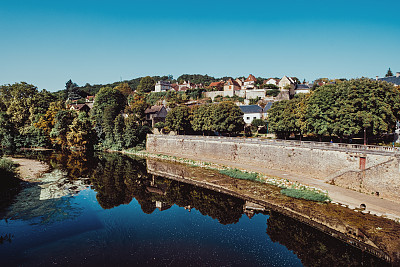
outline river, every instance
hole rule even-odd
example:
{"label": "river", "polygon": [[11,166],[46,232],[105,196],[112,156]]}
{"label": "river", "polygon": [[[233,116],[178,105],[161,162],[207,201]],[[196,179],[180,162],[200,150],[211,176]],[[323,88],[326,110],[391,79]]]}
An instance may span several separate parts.
{"label": "river", "polygon": [[84,265],[89,266],[302,266],[386,266],[386,262],[288,216],[273,210],[247,209],[245,199],[152,174],[148,171],[145,160],[119,154],[100,153],[92,155],[45,152],[32,152],[23,156],[46,162],[52,169],[34,183],[25,183],[9,205],[0,211],[0,257],[2,266],[47,266],[51,265],[68,266]]}

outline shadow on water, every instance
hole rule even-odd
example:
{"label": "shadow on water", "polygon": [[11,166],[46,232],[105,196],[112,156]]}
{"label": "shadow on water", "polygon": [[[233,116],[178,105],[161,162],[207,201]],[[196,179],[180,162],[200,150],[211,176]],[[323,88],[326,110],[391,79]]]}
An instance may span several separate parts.
{"label": "shadow on water", "polygon": [[[51,167],[51,171],[43,177],[41,181],[26,187],[18,194],[13,204],[0,214],[2,219],[28,221],[32,224],[50,224],[65,221],[73,221],[84,214],[81,207],[74,202],[74,196],[84,189],[89,187],[96,192],[96,199],[102,209],[111,210],[122,205],[131,203],[135,198],[144,214],[153,214],[156,209],[162,212],[176,205],[189,210],[194,209],[205,215],[217,220],[222,225],[237,224],[244,214],[246,201],[240,198],[228,195],[182,182],[168,179],[148,173],[145,160],[117,154],[99,153],[92,155],[77,153],[36,153],[26,155],[30,158],[35,158],[48,163]],[[294,252],[304,265],[311,266],[323,266],[327,265],[342,266],[385,266],[387,263],[373,256],[287,216],[274,211],[270,211],[266,226],[266,232],[272,241],[283,245],[288,249]],[[0,246],[13,240],[13,233],[1,233]],[[92,222],[97,226],[90,226],[84,231],[91,231],[103,227],[101,222]],[[62,237],[73,234],[67,231]]]}

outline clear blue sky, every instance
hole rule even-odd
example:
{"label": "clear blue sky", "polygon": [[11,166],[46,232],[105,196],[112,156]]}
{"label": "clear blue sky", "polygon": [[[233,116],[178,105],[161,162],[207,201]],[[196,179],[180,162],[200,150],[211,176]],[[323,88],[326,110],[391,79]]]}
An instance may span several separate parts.
{"label": "clear blue sky", "polygon": [[295,76],[300,79],[313,80],[320,77],[345,78],[384,76],[389,66],[393,72],[400,71],[400,1],[360,1],[356,0],[316,1],[227,1],[223,0],[179,1],[67,0],[0,0],[0,85],[22,81],[53,91],[64,88],[66,81],[70,79],[80,85],[106,83],[149,75],[164,75],[171,74],[176,78],[182,74],[208,74],[215,77],[228,76],[246,76],[251,73],[256,76],[269,77]]}

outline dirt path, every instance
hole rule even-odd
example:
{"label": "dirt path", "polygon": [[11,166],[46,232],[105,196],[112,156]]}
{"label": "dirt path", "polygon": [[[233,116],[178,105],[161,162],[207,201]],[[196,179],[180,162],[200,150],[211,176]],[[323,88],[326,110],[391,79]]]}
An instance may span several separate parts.
{"label": "dirt path", "polygon": [[46,172],[49,168],[46,164],[36,160],[31,159],[19,158],[9,158],[20,166],[16,169],[20,175],[21,179],[28,181],[31,181],[36,179],[40,177],[42,173]]}
{"label": "dirt path", "polygon": [[[230,167],[243,169],[260,173],[270,176],[273,176],[286,179],[306,185],[313,186],[325,190],[327,190],[332,201],[345,205],[352,209],[359,208],[361,204],[366,204],[366,211],[368,211],[372,214],[382,215],[389,218],[399,220],[400,218],[400,203],[393,201],[384,199],[374,196],[361,193],[340,187],[328,184],[323,181],[308,176],[290,172],[266,168],[262,166],[256,166],[244,164],[223,160],[219,160],[207,158],[192,158],[188,157],[188,158],[199,161],[214,163]],[[163,154],[173,156],[182,157],[184,156],[170,153],[161,153]]]}

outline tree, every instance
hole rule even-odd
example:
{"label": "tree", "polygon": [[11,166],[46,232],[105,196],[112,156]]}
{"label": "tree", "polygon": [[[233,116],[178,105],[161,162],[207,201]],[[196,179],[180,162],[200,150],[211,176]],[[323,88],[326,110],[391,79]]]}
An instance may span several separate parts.
{"label": "tree", "polygon": [[386,82],[376,81],[366,78],[345,81],[337,85],[337,93],[336,98],[341,107],[337,115],[338,125],[342,125],[339,130],[335,129],[335,133],[339,135],[348,135],[364,133],[364,145],[368,142],[368,136],[376,136],[385,133],[390,133],[394,131],[396,123],[400,118],[400,91],[392,84]]}
{"label": "tree", "polygon": [[148,76],[141,78],[138,88],[137,86],[137,91],[144,93],[145,93],[149,92],[154,91],[155,83],[154,79],[152,77]]}
{"label": "tree", "polygon": [[192,127],[194,131],[199,131],[203,132],[203,135],[212,131],[213,123],[213,109],[214,105],[207,104],[207,105],[196,106],[193,110],[193,114],[191,122]]}
{"label": "tree", "polygon": [[394,75],[393,74],[390,68],[389,68],[385,76],[385,77],[389,77]]}
{"label": "tree", "polygon": [[124,145],[127,149],[128,148],[134,147],[140,143],[139,136],[139,131],[140,133],[139,127],[140,127],[137,121],[134,117],[130,116],[126,119],[125,124],[125,130],[123,134],[123,138],[125,142]]}
{"label": "tree", "polygon": [[126,99],[121,92],[110,87],[102,87],[98,93],[95,98],[95,102],[91,113],[96,123],[96,127],[95,128],[98,136],[103,142],[105,139],[109,139],[111,145],[112,139],[114,125],[114,121],[116,117],[123,109],[125,107]]}
{"label": "tree", "polygon": [[95,143],[95,134],[93,128],[92,123],[88,115],[84,112],[80,112],[78,116],[74,118],[69,128],[70,131],[67,134],[67,140],[69,147],[76,148],[82,150],[92,150]]}
{"label": "tree", "polygon": [[282,137],[286,139],[292,132],[299,132],[299,129],[296,124],[296,116],[294,99],[290,100],[285,100],[274,103],[268,112],[268,120],[271,131],[276,133],[278,137],[282,138]]}
{"label": "tree", "polygon": [[54,127],[51,132],[50,135],[54,144],[60,146],[62,150],[64,150],[68,148],[68,144],[67,135],[70,129],[69,127],[74,119],[76,115],[76,111],[66,110],[59,110],[56,115],[55,118],[55,123]]}
{"label": "tree", "polygon": [[125,124],[123,116],[120,113],[115,119],[114,124],[114,128],[113,132],[114,136],[114,147],[118,150],[120,150],[124,148],[124,142],[123,135],[125,128]]}
{"label": "tree", "polygon": [[169,111],[166,117],[166,124],[170,129],[175,131],[179,134],[180,134],[182,130],[184,134],[188,132],[191,128],[190,119],[190,111],[188,107],[184,106],[178,106]]}
{"label": "tree", "polygon": [[221,102],[214,107],[212,112],[213,122],[213,130],[221,133],[230,135],[235,134],[243,130],[245,124],[243,118],[243,113],[238,106],[231,102]]}
{"label": "tree", "polygon": [[[35,127],[40,128],[43,130],[45,135],[50,139],[50,134],[56,122],[55,123],[55,118],[58,111],[64,109],[64,106],[62,101],[56,101],[58,102],[54,102],[50,103],[49,107],[45,114],[41,116],[40,116],[39,120],[35,123],[34,124]],[[51,141],[54,142],[54,141],[55,140]]]}
{"label": "tree", "polygon": [[30,126],[32,122],[31,119],[32,117],[29,109],[34,107],[34,101],[35,97],[38,92],[37,88],[33,85],[22,82],[11,85],[0,86],[0,96],[1,100],[7,108],[6,112],[10,115],[10,120],[15,126],[18,131],[22,134],[25,128]]}
{"label": "tree", "polygon": [[132,94],[133,91],[132,90],[128,84],[129,83],[122,83],[117,86],[113,88],[119,91],[126,97],[127,97],[131,94]]}
{"label": "tree", "polygon": [[129,96],[128,101],[128,105],[125,109],[125,113],[127,113],[131,115],[139,124],[143,125],[143,124],[146,120],[145,111],[149,106],[150,105],[146,102],[146,98],[144,94],[139,93],[135,93],[133,96]]}
{"label": "tree", "polygon": [[339,125],[337,125],[337,115],[339,111],[342,106],[337,101],[336,94],[337,86],[328,84],[320,87],[316,89],[314,93],[310,96],[307,107],[305,117],[306,122],[307,126],[307,131],[311,133],[317,134],[320,138],[325,135],[331,135],[338,130]]}
{"label": "tree", "polygon": [[0,112],[0,126],[1,124],[0,131],[0,146],[7,149],[14,149],[15,147],[15,140],[17,133],[17,132],[10,120],[10,116],[5,112]]}

